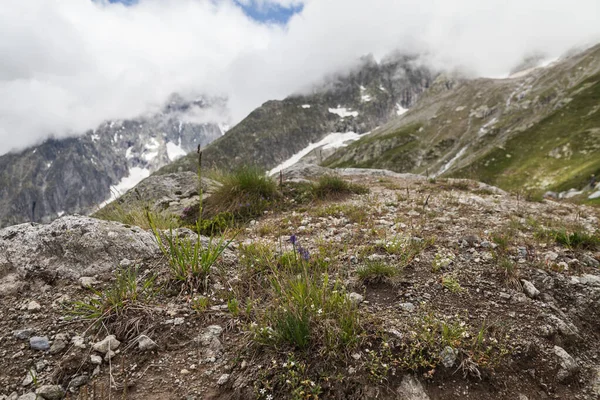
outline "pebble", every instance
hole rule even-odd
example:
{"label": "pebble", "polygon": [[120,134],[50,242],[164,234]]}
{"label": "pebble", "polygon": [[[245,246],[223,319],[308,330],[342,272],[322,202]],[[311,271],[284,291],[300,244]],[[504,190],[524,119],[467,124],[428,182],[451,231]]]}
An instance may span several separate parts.
{"label": "pebble", "polygon": [[17,400],[36,400],[38,397],[35,393],[31,392],[29,392],[18,397]]}
{"label": "pebble", "polygon": [[90,362],[95,365],[99,365],[102,364],[102,357],[101,357],[97,355],[93,354],[91,355],[90,356]]}
{"label": "pebble", "polygon": [[57,385],[44,385],[39,387],[36,392],[38,396],[39,396],[46,400],[60,400],[64,397],[65,393],[61,387]]}
{"label": "pebble", "polygon": [[98,352],[104,354],[108,353],[109,351],[113,351],[117,349],[120,345],[120,343],[116,338],[114,335],[110,335],[103,339],[102,341],[98,342],[93,345],[93,350]]}
{"label": "pebble", "polygon": [[349,300],[352,302],[352,303],[357,305],[363,302],[365,297],[360,294],[355,292],[353,292],[348,295]]}
{"label": "pebble", "polygon": [[72,389],[76,389],[86,384],[89,380],[88,376],[84,375],[81,375],[76,377],[72,378],[69,384],[69,389],[74,388]]}
{"label": "pebble", "polygon": [[540,293],[540,291],[530,282],[528,280],[522,279],[521,281],[523,285],[523,291],[528,297],[532,298],[532,299],[537,297]]}
{"label": "pebble", "polygon": [[26,329],[17,330],[13,331],[13,336],[21,340],[26,340],[30,338],[35,332],[35,330],[34,329],[24,328]]}
{"label": "pebble", "polygon": [[147,336],[145,335],[140,335],[138,339],[138,346],[139,350],[144,351],[150,351],[155,349],[159,346],[154,341]]}
{"label": "pebble", "polygon": [[41,351],[45,351],[50,349],[50,345],[48,337],[47,337],[34,336],[30,338],[30,345],[31,349]]}
{"label": "pebble", "polygon": [[31,385],[33,382],[37,377],[35,370],[31,369],[27,372],[27,373],[23,380],[21,384],[21,386],[25,387]]}
{"label": "pebble", "polygon": [[415,306],[413,303],[408,302],[406,303],[400,303],[399,306],[401,309],[407,312],[412,312],[414,311],[416,307]]}
{"label": "pebble", "polygon": [[600,268],[600,261],[599,261],[592,257],[586,254],[584,256],[583,254],[582,260],[584,264],[590,267],[596,268]]}
{"label": "pebble", "polygon": [[27,306],[27,310],[33,312],[39,311],[41,308],[41,306],[37,301],[33,300],[29,302]]}
{"label": "pebble", "polygon": [[222,374],[219,378],[217,382],[217,385],[221,386],[225,384],[229,381],[230,375],[228,374]]}

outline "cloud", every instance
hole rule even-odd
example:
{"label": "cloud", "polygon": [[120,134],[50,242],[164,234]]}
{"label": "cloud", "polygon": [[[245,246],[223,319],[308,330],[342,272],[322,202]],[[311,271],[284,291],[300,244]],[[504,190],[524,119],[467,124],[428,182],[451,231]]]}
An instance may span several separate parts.
{"label": "cloud", "polygon": [[263,23],[249,18],[233,0],[140,0],[132,6],[85,0],[29,0],[10,2],[0,9],[0,53],[4,55],[0,67],[0,154],[34,144],[51,135],[59,137],[75,134],[93,128],[106,119],[127,118],[158,109],[172,92],[194,95],[228,96],[233,120],[238,121],[266,100],[283,97],[316,81],[324,75],[349,67],[362,55],[372,52],[378,59],[393,50],[427,52],[436,66],[446,68],[463,67],[485,76],[504,75],[527,54],[538,51],[554,58],[575,45],[588,45],[600,40],[597,17],[600,13],[600,3],[596,0],[581,0],[576,3],[559,0],[454,0],[369,0],[240,0],[248,7],[304,7],[285,26]]}

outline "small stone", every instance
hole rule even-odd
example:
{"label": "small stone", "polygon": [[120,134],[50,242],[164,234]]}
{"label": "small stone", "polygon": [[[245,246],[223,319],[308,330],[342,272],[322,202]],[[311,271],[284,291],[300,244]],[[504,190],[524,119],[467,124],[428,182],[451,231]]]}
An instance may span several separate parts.
{"label": "small stone", "polygon": [[528,297],[532,298],[532,299],[537,297],[540,293],[541,292],[537,289],[535,287],[532,283],[526,280],[522,279],[521,281],[523,285],[523,291]]}
{"label": "small stone", "polygon": [[67,342],[63,340],[55,340],[50,348],[49,354],[56,354],[62,352],[67,346]]}
{"label": "small stone", "polygon": [[350,261],[352,264],[356,264],[358,263],[358,259],[357,257],[353,255],[353,256],[350,257]]}
{"label": "small stone", "polygon": [[50,349],[50,345],[48,337],[47,337],[34,336],[30,338],[30,345],[31,349],[41,351],[45,351]]}
{"label": "small stone", "polygon": [[583,254],[582,260],[584,264],[590,267],[596,268],[600,268],[600,261],[599,261],[592,257],[586,254],[584,256]]}
{"label": "small stone", "polygon": [[105,354],[104,359],[104,361],[109,362],[116,354],[116,352],[110,350]]}
{"label": "small stone", "polygon": [[499,295],[500,298],[507,300],[511,298],[511,295],[505,292],[501,292]]}
{"label": "small stone", "polygon": [[44,385],[36,390],[37,395],[41,397],[46,400],[60,400],[64,397],[65,393],[61,387],[57,385]]}
{"label": "small stone", "polygon": [[217,385],[221,386],[226,384],[229,380],[230,376],[229,374],[222,374],[219,378],[217,382]]}
{"label": "small stone", "polygon": [[98,342],[93,345],[93,350],[103,354],[106,354],[107,352],[116,350],[120,345],[120,343],[116,338],[114,335],[110,335],[103,339],[102,341]]}
{"label": "small stone", "polygon": [[93,287],[99,284],[100,282],[94,277],[80,277],[79,280],[80,284],[82,288],[88,288]]}
{"label": "small stone", "polygon": [[408,302],[406,303],[400,303],[399,306],[401,309],[407,312],[411,312],[415,310],[416,306],[412,303]]}
{"label": "small stone", "polygon": [[526,258],[528,254],[527,248],[525,247],[518,247],[518,253],[519,257],[524,258]]}
{"label": "small stone", "polygon": [[76,389],[86,384],[89,380],[88,376],[84,375],[80,375],[73,378],[71,380],[69,384],[69,389]]}
{"label": "small stone", "polygon": [[348,295],[349,300],[352,302],[352,303],[357,305],[363,302],[365,297],[360,294],[355,292],[353,292]]}
{"label": "small stone", "polygon": [[554,352],[558,359],[560,367],[556,377],[559,382],[565,381],[573,376],[579,370],[579,366],[572,356],[567,353],[564,349],[558,346],[554,346]]}
{"label": "small stone", "polygon": [[91,355],[90,356],[90,362],[95,365],[101,365],[102,363],[102,357],[101,357],[97,355],[93,354]]}
{"label": "small stone", "polygon": [[29,302],[27,306],[27,310],[33,312],[39,311],[41,309],[41,305],[37,302],[34,300],[33,300]]}
{"label": "small stone", "polygon": [[189,375],[190,373],[190,371],[186,369],[182,369],[180,372],[180,374],[185,375]]}
{"label": "small stone", "polygon": [[544,259],[547,265],[548,264],[555,261],[556,261],[559,255],[555,252],[551,251],[548,252],[544,254]]}
{"label": "small stone", "polygon": [[33,382],[37,377],[36,371],[32,369],[28,371],[21,384],[21,386],[25,387],[31,385]]}
{"label": "small stone", "polygon": [[35,368],[37,372],[41,372],[45,370],[48,365],[48,361],[44,360],[40,360],[35,363]]}
{"label": "small stone", "polygon": [[17,400],[36,400],[38,397],[35,393],[31,392],[29,392],[18,397]]}
{"label": "small stone", "polygon": [[145,335],[141,335],[138,339],[138,346],[139,350],[144,351],[149,351],[154,350],[159,346],[154,341],[147,336]]}
{"label": "small stone", "polygon": [[85,340],[83,337],[77,335],[72,338],[71,337],[71,342],[75,348],[86,349]]}
{"label": "small stone", "polygon": [[446,368],[450,368],[455,365],[457,355],[457,351],[451,347],[450,346],[446,346],[440,353],[440,357],[442,361],[442,363]]}
{"label": "small stone", "polygon": [[35,330],[34,329],[24,328],[26,329],[17,330],[13,331],[13,336],[21,340],[26,340],[30,338],[35,332]]}

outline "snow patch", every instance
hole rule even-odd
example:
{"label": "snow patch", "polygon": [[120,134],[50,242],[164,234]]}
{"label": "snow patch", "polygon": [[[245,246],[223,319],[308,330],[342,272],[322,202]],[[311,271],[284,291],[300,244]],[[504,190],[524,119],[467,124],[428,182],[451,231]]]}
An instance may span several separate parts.
{"label": "snow patch", "polygon": [[[116,143],[117,143],[118,139],[118,133],[115,133],[113,138],[113,142]],[[111,126],[112,128],[112,125]]]}
{"label": "snow patch", "polygon": [[218,126],[222,135],[224,135],[230,128],[231,127],[227,124],[223,123],[219,123]]}
{"label": "snow patch", "polygon": [[134,146],[131,146],[126,149],[126,153],[125,155],[126,159],[130,159],[133,158],[133,153],[132,155],[133,147]]}
{"label": "snow patch", "polygon": [[52,160],[51,162],[50,162],[46,164],[46,168],[48,169],[52,166],[53,162]]}
{"label": "snow patch", "polygon": [[402,107],[400,103],[397,103],[396,106],[396,115],[400,116],[401,115],[402,115],[408,111],[408,109]]}
{"label": "snow patch", "polygon": [[327,110],[331,113],[336,114],[342,118],[344,118],[350,116],[355,117],[359,116],[357,111],[350,111],[349,109],[342,107],[338,106],[337,108],[330,108]]}
{"label": "snow patch", "polygon": [[154,151],[156,152],[148,152],[143,154],[143,158],[147,161],[151,161],[158,156],[158,151]]}
{"label": "snow patch", "polygon": [[490,127],[494,125],[496,123],[497,119],[498,118],[494,117],[480,128],[478,132],[478,137],[480,137],[488,133]]}
{"label": "snow patch", "polygon": [[598,191],[597,191],[588,196],[588,199],[595,199],[600,198],[600,190]]}
{"label": "snow patch", "polygon": [[57,215],[59,218],[62,217],[65,213],[65,211],[59,211],[58,210]]}
{"label": "snow patch", "polygon": [[150,138],[150,142],[145,144],[145,147],[150,150],[155,150],[159,148],[160,146],[159,142],[154,138]]}
{"label": "snow patch", "polygon": [[100,136],[97,134],[92,134],[91,136],[91,140],[94,142],[98,142],[96,141],[100,140]]}
{"label": "snow patch", "polygon": [[311,105],[309,104],[305,104],[301,106],[303,109],[307,109],[311,108]]}
{"label": "snow patch", "polygon": [[361,93],[361,101],[364,102],[368,102],[372,100],[372,98],[369,94],[365,94],[366,89],[365,87],[361,85],[360,87]]}
{"label": "snow patch", "polygon": [[346,133],[331,133],[318,142],[309,144],[308,146],[268,172],[268,175],[272,176],[280,171],[285,169],[295,164],[308,154],[315,149],[322,147],[325,149],[338,148],[347,146],[348,142],[358,140],[362,135],[352,132],[348,132]]}
{"label": "snow patch", "polygon": [[188,153],[184,150],[180,147],[181,146],[171,142],[167,142],[166,146],[167,152],[168,157],[170,161],[175,161],[175,160],[184,156]]}
{"label": "snow patch", "polygon": [[432,176],[436,177],[441,175],[451,168],[456,162],[466,151],[469,146],[467,145],[466,145],[450,160],[445,164],[442,167],[437,173]]}
{"label": "snow patch", "polygon": [[130,189],[134,187],[141,181],[146,178],[150,176],[150,170],[146,168],[134,167],[129,169],[129,175],[121,179],[118,184],[111,186],[110,189],[111,194],[109,199],[99,205],[99,208],[101,208],[115,200]]}

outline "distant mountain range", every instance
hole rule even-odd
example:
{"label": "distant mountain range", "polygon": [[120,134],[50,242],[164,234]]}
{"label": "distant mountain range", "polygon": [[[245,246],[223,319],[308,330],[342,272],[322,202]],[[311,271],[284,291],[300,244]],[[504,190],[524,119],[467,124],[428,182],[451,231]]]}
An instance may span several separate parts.
{"label": "distant mountain range", "polygon": [[47,222],[65,213],[87,213],[129,189],[156,170],[197,148],[198,144],[205,146],[222,135],[226,129],[227,116],[219,123],[196,123],[190,117],[209,109],[223,111],[225,107],[225,99],[200,99],[188,101],[175,94],[159,113],[128,120],[108,121],[97,128],[80,136],[64,139],[50,139],[39,145],[21,151],[0,156],[0,227],[28,221]]}

